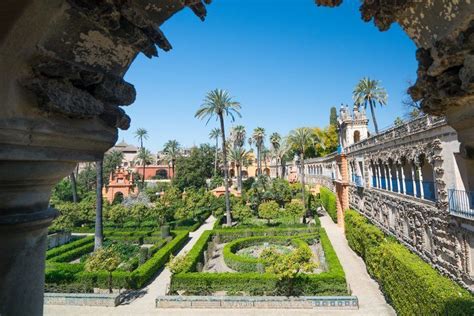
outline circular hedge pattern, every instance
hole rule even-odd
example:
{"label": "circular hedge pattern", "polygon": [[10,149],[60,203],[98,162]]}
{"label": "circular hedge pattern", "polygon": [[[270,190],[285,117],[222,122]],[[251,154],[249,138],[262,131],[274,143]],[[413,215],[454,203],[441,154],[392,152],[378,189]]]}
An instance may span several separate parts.
{"label": "circular hedge pattern", "polygon": [[257,237],[250,237],[237,239],[230,242],[224,246],[223,251],[224,260],[227,266],[232,269],[239,272],[264,272],[265,260],[258,258],[251,258],[239,255],[237,252],[242,249],[252,246],[258,245],[264,242],[275,245],[293,245],[295,248],[308,247],[308,244],[303,240],[286,236],[259,236]]}

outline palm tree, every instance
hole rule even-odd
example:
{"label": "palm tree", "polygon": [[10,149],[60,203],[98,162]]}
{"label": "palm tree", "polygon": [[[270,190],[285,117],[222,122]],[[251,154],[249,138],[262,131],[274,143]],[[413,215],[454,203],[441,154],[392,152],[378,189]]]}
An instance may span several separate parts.
{"label": "palm tree", "polygon": [[145,166],[153,163],[154,157],[151,152],[147,149],[143,147],[138,150],[137,156],[135,158],[135,163],[137,164],[141,164],[143,167],[142,184],[142,188],[144,188],[145,170]]}
{"label": "palm tree", "polygon": [[290,151],[291,147],[290,143],[284,139],[279,143],[279,145],[277,149],[273,148],[273,154],[276,160],[277,170],[277,177],[279,177],[279,166],[281,169],[281,177],[284,178],[284,172],[285,174],[284,167],[284,159],[287,153]]}
{"label": "palm tree", "polygon": [[73,203],[77,203],[78,202],[77,191],[77,183],[75,173],[75,171],[73,170],[70,175],[71,187],[73,199]]}
{"label": "palm tree", "polygon": [[264,163],[264,170],[267,170],[267,161],[270,156],[270,150],[266,147],[264,146],[261,151],[261,157]]}
{"label": "palm tree", "polygon": [[209,136],[210,139],[215,139],[216,144],[215,147],[216,147],[215,152],[214,173],[214,176],[218,175],[217,174],[218,155],[218,142],[220,135],[220,130],[219,128],[215,128],[210,131]]}
{"label": "palm tree", "polygon": [[[140,142],[140,149],[144,148],[143,147],[143,140],[147,140],[148,138],[148,133],[146,129],[142,128],[138,128],[135,132],[135,136]],[[143,164],[143,171],[142,184],[142,188],[144,187],[145,175],[145,164]]]}
{"label": "palm tree", "polygon": [[245,143],[246,138],[246,134],[245,127],[242,125],[237,125],[231,129],[231,137],[233,144],[234,147],[243,147]]}
{"label": "palm tree", "polygon": [[281,137],[279,133],[275,132],[270,135],[270,142],[273,148],[274,149],[278,149],[280,145],[281,139]]}
{"label": "palm tree", "polygon": [[238,191],[240,192],[242,189],[242,166],[247,164],[248,156],[249,152],[242,147],[234,146],[236,147],[229,146],[229,160],[233,162],[234,162],[235,165],[237,170],[237,175]]}
{"label": "palm tree", "polygon": [[231,227],[232,221],[230,207],[229,187],[228,176],[228,170],[226,146],[224,120],[224,116],[229,116],[232,122],[235,120],[235,115],[241,117],[239,110],[242,108],[239,102],[233,101],[231,96],[224,90],[216,89],[207,93],[202,105],[197,111],[195,115],[196,118],[204,119],[207,118],[206,124],[214,117],[219,120],[222,140],[222,145],[224,169],[224,176],[226,208],[226,217],[227,225]]}
{"label": "palm tree", "polygon": [[102,247],[103,241],[103,218],[102,214],[103,206],[102,190],[103,182],[103,161],[102,159],[96,162],[96,175],[97,179],[96,192],[96,215],[95,226],[94,251],[95,251]]}
{"label": "palm tree", "polygon": [[261,154],[262,146],[264,145],[265,133],[265,129],[261,127],[258,127],[254,129],[252,137],[255,142],[255,144],[257,148],[257,175],[261,175]]}
{"label": "palm tree", "polygon": [[304,159],[304,153],[308,146],[314,145],[315,141],[321,142],[316,136],[311,129],[306,127],[302,127],[291,131],[288,137],[288,142],[300,152],[301,170],[302,198],[304,208],[306,209],[305,196],[305,179],[304,172],[305,168]]}
{"label": "palm tree", "polygon": [[354,89],[353,93],[353,97],[354,101],[357,106],[364,106],[365,110],[369,104],[371,112],[374,125],[376,134],[378,134],[378,127],[375,115],[375,108],[377,103],[381,106],[386,105],[388,96],[386,91],[380,84],[379,80],[372,80],[368,77],[360,80]]}
{"label": "palm tree", "polygon": [[167,159],[171,164],[172,172],[174,178],[175,172],[175,165],[177,157],[180,155],[180,147],[181,149],[179,142],[176,140],[169,140],[169,141],[165,143],[163,151]]}

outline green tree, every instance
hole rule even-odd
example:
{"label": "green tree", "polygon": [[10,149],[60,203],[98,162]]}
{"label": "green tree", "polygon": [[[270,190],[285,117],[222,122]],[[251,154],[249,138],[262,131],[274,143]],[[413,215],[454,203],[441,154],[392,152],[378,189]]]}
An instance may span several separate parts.
{"label": "green tree", "polygon": [[298,199],[286,204],[285,210],[285,214],[290,217],[293,218],[295,224],[297,221],[297,219],[302,218],[300,217],[304,216],[305,211],[304,206]]}
{"label": "green tree", "polygon": [[120,226],[123,226],[124,222],[127,221],[128,218],[130,214],[126,207],[121,204],[115,204],[110,208],[108,212],[108,216],[109,220]]}
{"label": "green tree", "polygon": [[215,152],[214,171],[214,176],[218,175],[217,174],[218,158],[219,142],[219,138],[221,133],[219,128],[215,128],[210,131],[209,136],[210,139],[214,139],[215,141]]}
{"label": "green tree", "polygon": [[173,274],[177,274],[182,272],[189,267],[189,260],[187,256],[187,253],[184,253],[177,256],[170,255],[170,257],[169,261],[166,265],[166,266],[170,271]]}
{"label": "green tree", "polygon": [[330,116],[329,123],[332,127],[333,126],[337,127],[337,111],[336,107],[331,107],[330,110]]}
{"label": "green tree", "polygon": [[302,170],[301,174],[302,196],[303,206],[305,206],[305,174],[304,172],[305,168],[305,164],[304,160],[305,158],[304,154],[307,147],[312,145],[316,142],[320,142],[320,140],[316,138],[316,135],[308,128],[304,127],[302,128],[298,128],[291,131],[288,137],[288,141],[296,147],[300,153],[300,161]]}
{"label": "green tree", "polygon": [[137,164],[141,164],[143,166],[141,178],[142,178],[141,188],[144,189],[145,187],[144,183],[145,177],[145,166],[153,163],[154,158],[151,152],[147,149],[143,147],[140,147],[137,154],[135,158],[135,160]]}
{"label": "green tree", "polygon": [[[144,149],[143,145],[143,141],[148,139],[148,133],[146,129],[142,128],[138,128],[135,132],[135,139],[136,137],[139,141],[140,143],[140,150],[142,150]],[[142,168],[143,172],[142,183],[142,187],[144,187],[145,175],[145,164],[143,159],[142,162]]]}
{"label": "green tree", "polygon": [[233,147],[243,147],[245,143],[246,137],[246,131],[244,126],[242,125],[236,125],[238,126],[234,126],[231,130],[231,138]]}
{"label": "green tree", "polygon": [[279,133],[275,132],[271,134],[269,140],[270,138],[270,144],[271,142],[272,149],[276,150],[280,147],[281,141],[281,135]]}
{"label": "green tree", "polygon": [[197,189],[206,187],[206,179],[213,177],[214,152],[214,148],[207,144],[203,144],[198,147],[192,148],[188,157],[181,156],[177,158],[176,169],[176,173],[172,183],[182,191],[186,189],[193,188]]}
{"label": "green tree", "polygon": [[111,173],[116,169],[121,166],[124,156],[122,152],[117,150],[113,150],[106,153],[105,153],[103,162],[104,174],[104,181],[107,186],[109,179]]}
{"label": "green tree", "polygon": [[177,157],[180,156],[180,150],[181,146],[177,140],[169,140],[169,141],[165,143],[163,151],[165,155],[167,161],[171,163],[172,172],[174,177],[175,171],[175,166]]}
{"label": "green tree", "polygon": [[270,201],[262,203],[261,203],[258,208],[258,214],[260,218],[265,219],[270,223],[270,220],[277,218],[279,214],[279,205],[274,201]]}
{"label": "green tree", "polygon": [[381,106],[386,106],[388,97],[386,90],[379,84],[381,83],[377,80],[373,80],[367,77],[360,80],[354,89],[353,94],[353,98],[357,106],[363,106],[366,110],[368,105],[370,108],[376,134],[379,132],[375,114],[375,108],[377,103]]}
{"label": "green tree", "polygon": [[273,148],[272,154],[275,159],[276,163],[276,175],[277,179],[280,175],[283,179],[285,175],[285,159],[289,152],[290,152],[291,146],[289,142],[284,139],[279,143],[279,144],[278,148]]}
{"label": "green tree", "polygon": [[258,176],[262,174],[261,155],[262,149],[264,145],[265,135],[266,137],[265,130],[265,129],[261,127],[258,127],[254,129],[252,136],[253,140],[255,143],[257,150],[257,174]]}
{"label": "green tree", "polygon": [[247,205],[243,204],[238,204],[234,206],[233,207],[233,214],[234,218],[239,219],[237,220],[243,221],[252,217],[253,215],[252,210]]}
{"label": "green tree", "polygon": [[242,192],[242,167],[246,162],[248,159],[249,152],[245,149],[242,147],[233,147],[229,148],[229,160],[235,164],[237,170],[237,174],[238,190]]}
{"label": "green tree", "polygon": [[141,203],[137,203],[133,205],[130,210],[130,214],[134,221],[135,221],[140,225],[148,213],[149,208],[148,207],[147,205]]}
{"label": "green tree", "polygon": [[118,267],[120,263],[120,257],[118,253],[111,247],[106,247],[99,249],[89,256],[86,261],[84,267],[87,272],[107,271],[109,274],[109,293],[112,293],[112,274]]}
{"label": "green tree", "polygon": [[239,102],[233,100],[231,96],[225,91],[220,89],[216,89],[209,92],[206,96],[202,105],[197,111],[195,115],[196,118],[205,119],[207,118],[207,122],[214,117],[215,117],[219,120],[222,140],[222,146],[224,169],[224,180],[226,204],[226,221],[229,226],[232,224],[229,193],[229,184],[226,143],[225,134],[224,117],[230,117],[231,121],[234,121],[236,115],[241,117],[239,110],[242,108]]}
{"label": "green tree", "polygon": [[266,262],[266,272],[276,275],[280,281],[280,287],[286,296],[297,296],[301,293],[295,293],[294,286],[295,282],[300,275],[313,272],[317,265],[313,260],[313,255],[309,247],[300,247],[288,254],[280,254],[275,248],[271,247],[262,252],[261,258]]}
{"label": "green tree", "polygon": [[278,203],[280,207],[284,207],[286,203],[290,202],[292,197],[292,194],[290,186],[288,182],[284,179],[276,178],[277,179],[273,179],[270,192],[271,192],[272,198],[274,200]]}

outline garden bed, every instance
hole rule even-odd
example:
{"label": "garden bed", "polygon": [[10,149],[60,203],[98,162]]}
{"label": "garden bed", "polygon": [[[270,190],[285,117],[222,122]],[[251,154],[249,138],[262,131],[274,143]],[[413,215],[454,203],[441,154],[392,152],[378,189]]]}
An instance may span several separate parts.
{"label": "garden bed", "polygon": [[[261,295],[281,295],[281,280],[274,274],[268,272],[264,269],[265,263],[259,258],[246,258],[235,253],[246,246],[265,242],[283,245],[290,245],[295,248],[306,247],[318,243],[324,252],[324,269],[313,273],[300,274],[294,281],[294,290],[298,295],[321,296],[326,295],[343,296],[348,294],[347,286],[343,269],[324,230],[318,227],[303,227],[301,228],[285,228],[225,229],[206,231],[187,255],[184,266],[180,272],[172,275],[170,287],[170,294],[192,295]],[[215,252],[223,243],[227,243],[222,251],[225,264],[233,270],[225,273],[215,272],[204,272],[207,264],[214,259]]]}
{"label": "garden bed", "polygon": [[[117,233],[106,236],[105,242],[116,242],[124,248],[121,255],[130,256],[121,262],[122,266],[112,273],[112,287],[116,289],[137,289],[143,287],[166,263],[171,255],[177,253],[188,240],[188,231],[173,231],[171,238],[164,239],[159,236],[160,232],[147,232],[148,242],[153,245],[146,245],[143,254],[138,255],[137,250],[144,240],[144,236],[138,232]],[[107,289],[109,285],[109,273],[105,271],[89,272],[85,271],[85,265],[80,259],[94,250],[94,236],[88,236],[62,246],[49,250],[46,255],[46,292],[92,293],[95,288]]]}

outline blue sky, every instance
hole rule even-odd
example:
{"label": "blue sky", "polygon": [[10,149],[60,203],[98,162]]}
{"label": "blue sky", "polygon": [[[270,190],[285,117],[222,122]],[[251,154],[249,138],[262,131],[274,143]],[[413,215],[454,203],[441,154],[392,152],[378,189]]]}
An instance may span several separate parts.
{"label": "blue sky", "polygon": [[388,107],[376,110],[379,126],[383,127],[391,124],[396,116],[405,114],[406,110],[401,104],[409,80],[414,81],[416,76],[415,46],[396,24],[387,32],[379,32],[373,24],[362,22],[358,9],[359,1],[346,0],[340,8],[332,9],[317,6],[310,0],[281,0],[216,0],[208,7],[208,17],[203,23],[187,8],[162,25],[162,29],[173,46],[172,50],[167,53],[160,51],[160,57],[149,60],[140,53],[124,78],[135,85],[137,96],[135,103],[125,109],[132,119],[129,131],[121,131],[119,137],[131,143],[137,143],[132,133],[139,127],[147,129],[151,137],[144,145],[152,151],[159,150],[168,139],[176,139],[184,146],[208,142],[208,132],[218,124],[212,120],[206,127],[205,122],[193,118],[206,92],[219,87],[228,90],[242,105],[242,118],[233,123],[245,125],[249,134],[257,126],[265,127],[267,134],[278,132],[284,135],[294,128],[304,126],[323,127],[328,124],[330,107],[346,103],[352,106],[352,89],[359,79],[365,76],[380,80],[389,94]]}

